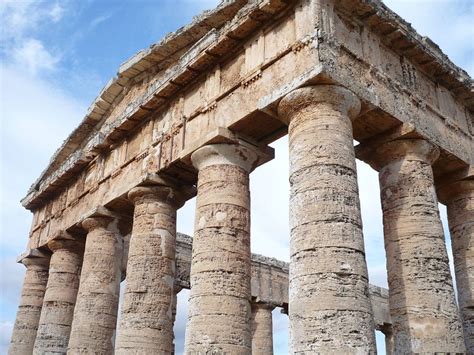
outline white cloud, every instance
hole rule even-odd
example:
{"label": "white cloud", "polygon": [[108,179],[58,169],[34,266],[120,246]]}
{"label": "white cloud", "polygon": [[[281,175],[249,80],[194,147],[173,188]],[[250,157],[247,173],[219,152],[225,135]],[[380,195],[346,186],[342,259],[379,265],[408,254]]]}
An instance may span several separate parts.
{"label": "white cloud", "polygon": [[46,70],[51,71],[55,69],[57,63],[59,62],[60,58],[51,54],[51,53],[46,50],[42,42],[33,38],[29,38],[23,41],[22,41],[20,45],[13,48],[12,53],[13,53],[12,58],[17,65],[28,68],[26,69],[35,76],[39,70]]}
{"label": "white cloud", "polygon": [[8,39],[15,39],[23,37],[28,32],[35,30],[41,25],[51,21],[55,23],[59,22],[62,19],[66,9],[58,2],[35,0],[2,0],[0,3],[0,18],[3,24],[1,34],[3,40]]}
{"label": "white cloud", "polygon": [[41,71],[51,71],[55,69],[57,64],[60,60],[60,56],[54,53],[51,49],[47,48],[43,42],[38,39],[38,31],[46,25],[55,24],[59,22],[62,18],[65,10],[58,2],[53,3],[41,1],[27,0],[18,1],[14,0],[3,0],[0,4],[0,20],[2,23],[2,31],[0,31],[1,53],[5,62],[10,63],[29,71],[31,74],[35,75]]}
{"label": "white cloud", "polygon": [[60,2],[56,2],[49,10],[48,14],[52,21],[55,23],[59,22],[62,18],[65,11],[63,7],[58,3]]}

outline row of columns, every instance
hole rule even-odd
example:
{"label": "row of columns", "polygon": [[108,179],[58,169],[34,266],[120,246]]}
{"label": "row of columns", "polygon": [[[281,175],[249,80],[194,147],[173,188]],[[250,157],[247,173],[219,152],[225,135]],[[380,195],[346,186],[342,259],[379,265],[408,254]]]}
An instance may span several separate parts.
{"label": "row of columns", "polygon": [[[290,176],[290,268],[289,283],[290,351],[294,353],[332,352],[375,353],[374,325],[369,294],[351,120],[360,112],[360,101],[351,91],[334,85],[320,85],[294,90],[279,103],[279,116],[289,124]],[[176,304],[174,285],[175,274],[176,210],[186,201],[183,192],[174,182],[134,188],[128,195],[135,207],[127,270],[127,282],[116,342],[115,333],[119,293],[121,241],[116,219],[106,215],[98,215],[83,221],[83,227],[88,231],[83,260],[79,257],[80,242],[68,240],[51,243],[52,256],[48,280],[46,263],[38,263],[28,268],[10,354],[30,354],[34,343],[34,353],[54,352],[75,354],[93,351],[105,354],[116,353],[173,353],[173,325]],[[435,146],[421,139],[402,139],[379,146],[373,158],[379,170],[393,333],[393,352],[465,352],[462,331],[463,324],[468,351],[473,351],[473,277],[474,259],[471,239],[473,232],[473,181],[462,185],[449,201],[448,209],[462,317],[461,322],[455,300],[431,165],[439,154]],[[186,353],[268,354],[271,341],[271,310],[258,304],[251,305],[250,274],[250,207],[249,174],[257,166],[258,148],[243,144],[212,144],[200,148],[192,154],[191,160],[198,172],[196,213],[190,278],[191,286],[185,345]],[[57,287],[60,283],[72,286],[67,291]]]}

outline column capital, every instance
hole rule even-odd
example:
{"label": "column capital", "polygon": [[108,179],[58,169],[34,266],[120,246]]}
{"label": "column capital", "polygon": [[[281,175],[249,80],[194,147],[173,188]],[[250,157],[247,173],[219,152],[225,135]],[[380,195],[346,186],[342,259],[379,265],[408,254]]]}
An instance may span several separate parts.
{"label": "column capital", "polygon": [[55,239],[51,240],[47,243],[48,247],[53,253],[59,250],[67,250],[79,253],[84,251],[84,241],[82,241],[75,239],[71,237],[71,239]]}
{"label": "column capital", "polygon": [[315,85],[294,90],[285,96],[280,102],[278,108],[279,117],[288,124],[292,120],[294,115],[303,110],[312,109],[317,106],[328,105],[336,111],[340,112],[352,120],[359,114],[361,106],[360,100],[353,92],[341,86],[333,85]]}
{"label": "column capital", "polygon": [[23,253],[17,258],[17,262],[23,264],[27,269],[46,270],[49,268],[50,258],[50,254],[45,252],[38,249],[30,249]]}
{"label": "column capital", "polygon": [[456,199],[461,196],[467,195],[471,193],[474,194],[474,166],[470,165],[462,169],[457,170],[443,175],[439,177],[435,178],[435,182],[438,196],[440,201],[441,202],[446,204]]}
{"label": "column capital", "polygon": [[444,203],[448,203],[453,200],[459,198],[457,197],[463,196],[469,194],[474,194],[474,178],[470,179],[462,180],[455,181],[449,184],[444,185],[436,191],[438,195],[440,201]]}
{"label": "column capital", "polygon": [[271,311],[272,311],[277,307],[274,305],[269,303],[258,301],[252,301],[251,304],[252,309],[263,309]]}
{"label": "column capital", "polygon": [[187,199],[189,194],[187,194],[183,191],[177,187],[169,185],[150,185],[146,186],[138,186],[131,189],[128,194],[128,198],[133,204],[137,204],[141,201],[148,200],[159,200],[166,201],[171,203],[177,208],[183,206]]}
{"label": "column capital", "polygon": [[109,216],[92,216],[83,220],[81,226],[89,232],[98,228],[106,228],[115,220],[113,217]]}
{"label": "column capital", "polygon": [[257,148],[249,145],[219,143],[221,144],[212,144],[206,145],[196,150],[191,156],[191,160],[195,168],[199,170],[212,165],[233,165],[238,166],[248,172],[250,172],[257,166],[258,160]]}
{"label": "column capital", "polygon": [[402,160],[408,160],[421,161],[431,165],[438,159],[440,152],[437,146],[424,139],[418,138],[403,138],[382,143],[378,146],[372,147],[370,155],[366,155],[364,161],[367,161],[374,169],[379,170],[385,166],[395,161]]}

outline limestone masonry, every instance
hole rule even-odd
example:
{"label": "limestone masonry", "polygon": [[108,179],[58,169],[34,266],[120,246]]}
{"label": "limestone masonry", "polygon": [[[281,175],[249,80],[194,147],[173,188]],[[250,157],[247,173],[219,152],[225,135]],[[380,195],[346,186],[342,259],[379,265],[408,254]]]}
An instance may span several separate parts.
{"label": "limestone masonry", "polygon": [[[23,206],[34,213],[26,252],[18,259],[27,268],[9,354],[174,354],[173,326],[176,315],[176,294],[183,288],[191,289],[184,350],[188,354],[273,354],[272,310],[279,306],[289,317],[289,353],[294,354],[375,354],[375,329],[384,332],[388,354],[427,353],[474,353],[474,83],[467,73],[453,64],[430,39],[422,36],[378,0],[224,0],[213,10],[196,17],[194,21],[129,59],[95,99],[80,125],[69,136],[23,200]],[[249,174],[275,156],[269,143],[289,134],[290,217],[290,264],[251,253]],[[389,290],[369,285],[357,182],[356,159],[364,160],[379,172]],[[197,195],[194,238],[176,234],[176,210]],[[457,293],[450,272],[445,239],[438,209],[438,200],[447,206],[453,253]],[[127,280],[122,308],[118,310],[120,281]]]}

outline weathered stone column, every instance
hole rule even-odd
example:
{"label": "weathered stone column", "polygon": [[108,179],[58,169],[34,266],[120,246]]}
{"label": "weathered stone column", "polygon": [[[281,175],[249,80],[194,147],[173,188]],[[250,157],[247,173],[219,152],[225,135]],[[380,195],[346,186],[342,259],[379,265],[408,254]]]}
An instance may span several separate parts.
{"label": "weathered stone column", "polygon": [[84,220],[82,226],[88,231],[86,242],[80,282],[68,348],[68,354],[90,353],[101,354],[113,354],[117,316],[121,275],[120,265],[121,261],[122,245],[121,236],[117,226],[117,219],[107,216],[96,216]]}
{"label": "weathered stone column", "polygon": [[49,277],[45,294],[34,350],[34,354],[59,353],[66,353],[70,334],[72,321],[79,283],[84,247],[83,242],[71,239],[63,239],[53,240],[48,243],[48,246],[52,251],[49,273]]}
{"label": "weathered stone column", "polygon": [[388,276],[390,313],[393,325],[394,354],[443,352],[460,353],[464,352],[461,324],[456,304],[441,221],[439,216],[437,195],[435,191],[431,164],[437,159],[439,152],[437,148],[427,141],[420,139],[402,139],[383,144],[377,147],[373,157],[379,168],[379,172]]}
{"label": "weathered stone column", "polygon": [[467,353],[474,353],[474,179],[458,181],[447,186],[440,191],[447,206],[448,219],[450,231],[455,271],[456,283],[458,294],[459,307],[463,326],[466,349]]}
{"label": "weathered stone column", "polygon": [[352,92],[334,85],[319,85],[295,90],[282,99],[278,109],[280,116],[289,123],[290,194],[290,229],[291,233],[290,248],[289,289],[290,353],[296,353],[355,353],[375,352],[375,332],[368,286],[368,278],[363,239],[351,121],[360,111],[360,102]]}
{"label": "weathered stone column", "polygon": [[252,355],[273,355],[273,337],[272,314],[274,307],[268,304],[254,302],[251,306],[251,320],[252,342]]}
{"label": "weathered stone column", "polygon": [[385,347],[386,355],[390,355],[394,354],[393,341],[393,336],[392,325],[385,327],[381,330],[384,335],[385,339]]}
{"label": "weathered stone column", "polygon": [[253,150],[241,145],[215,144],[202,147],[192,154],[192,162],[199,172],[195,225],[190,276],[191,289],[189,299],[189,309],[186,333],[185,350],[186,354],[210,353],[247,354],[251,352],[250,308],[251,291],[250,286],[250,268],[251,264],[250,243],[250,208],[249,173],[257,159],[257,155]]}
{"label": "weathered stone column", "polygon": [[49,256],[37,250],[33,250],[29,255],[21,258],[19,262],[26,266],[26,271],[24,279],[20,303],[17,313],[16,319],[13,330],[10,347],[8,353],[10,355],[28,355],[32,353],[36,336],[42,308],[44,295],[48,278],[48,272],[50,259]]}
{"label": "weathered stone column", "polygon": [[172,354],[175,354],[176,352],[176,337],[174,331],[174,324],[176,320],[177,308],[177,297],[178,293],[183,289],[180,287],[175,285],[174,290],[174,292],[172,302],[172,321],[173,341],[173,347]]}
{"label": "weathered stone column", "polygon": [[154,186],[135,187],[129,193],[129,199],[135,204],[132,234],[130,242],[127,267],[126,288],[122,305],[116,354],[127,354],[131,351],[141,353],[171,353],[173,349],[173,308],[175,273],[176,233],[176,214],[177,208],[181,207],[184,201],[171,186]]}

